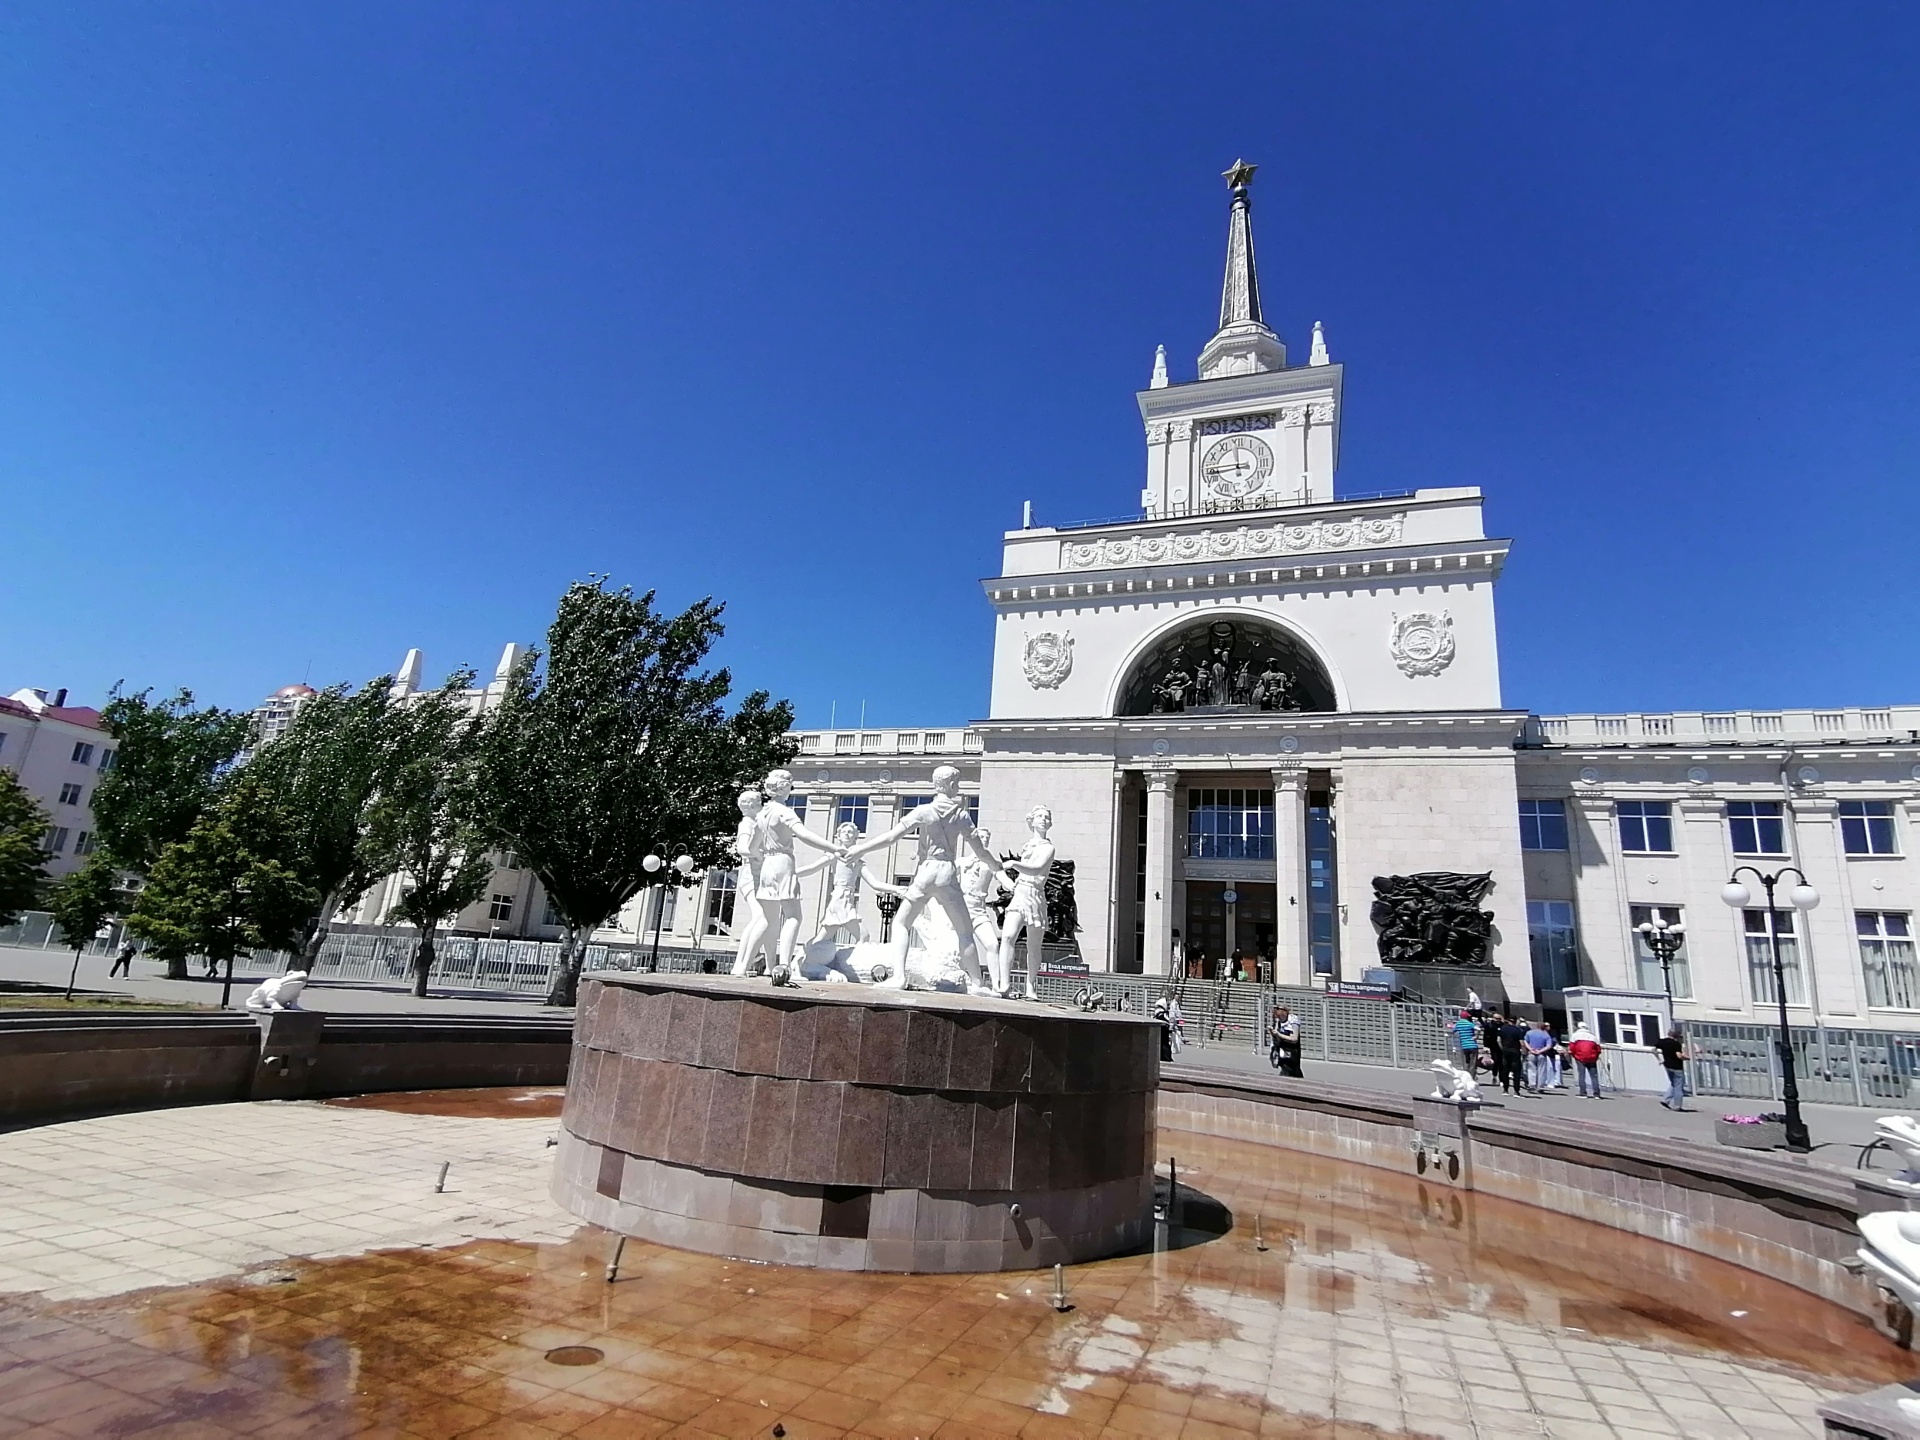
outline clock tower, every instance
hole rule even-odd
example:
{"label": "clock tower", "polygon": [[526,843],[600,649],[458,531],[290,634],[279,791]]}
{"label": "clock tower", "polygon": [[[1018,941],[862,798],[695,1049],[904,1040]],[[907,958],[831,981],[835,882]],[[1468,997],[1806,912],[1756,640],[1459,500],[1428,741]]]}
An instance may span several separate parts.
{"label": "clock tower", "polygon": [[1229,232],[1218,329],[1200,353],[1196,382],[1170,384],[1162,355],[1157,358],[1152,383],[1137,396],[1147,433],[1147,475],[1141,506],[1152,519],[1331,501],[1337,448],[1341,368],[1331,364],[1317,323],[1308,365],[1287,370],[1285,345],[1263,319],[1252,230],[1250,186],[1256,167],[1239,160],[1224,174],[1230,190]]}

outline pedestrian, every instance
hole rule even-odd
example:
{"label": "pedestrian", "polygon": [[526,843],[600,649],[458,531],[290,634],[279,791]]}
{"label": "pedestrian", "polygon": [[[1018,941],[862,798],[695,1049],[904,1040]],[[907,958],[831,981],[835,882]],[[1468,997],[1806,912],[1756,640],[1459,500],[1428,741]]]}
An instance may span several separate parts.
{"label": "pedestrian", "polygon": [[1523,1040],[1526,1053],[1528,1089],[1537,1094],[1555,1086],[1557,1063],[1554,1053],[1557,1044],[1542,1018],[1530,1023]]}
{"label": "pedestrian", "polygon": [[1500,1021],[1496,1029],[1496,1070],[1503,1092],[1518,1095],[1523,1093],[1525,1053],[1524,1038],[1527,1031],[1508,1013]]}
{"label": "pedestrian", "polygon": [[1574,1031],[1567,1049],[1575,1065],[1578,1093],[1581,1098],[1600,1098],[1599,1062],[1604,1048],[1587,1026],[1582,1022]]}
{"label": "pedestrian", "polygon": [[1672,1031],[1653,1042],[1653,1047],[1658,1053],[1666,1075],[1668,1090],[1661,1102],[1665,1107],[1675,1111],[1686,1111],[1684,1102],[1686,1091],[1685,1062],[1687,1055],[1682,1029],[1677,1024]]}
{"label": "pedestrian", "polygon": [[1451,1026],[1455,1062],[1470,1073],[1474,1072],[1479,1053],[1480,1041],[1479,1031],[1470,1012],[1462,1009]]}
{"label": "pedestrian", "polygon": [[109,978],[122,973],[131,980],[131,962],[137,952],[137,944],[131,939],[127,939],[118,953],[109,972]]}
{"label": "pedestrian", "polygon": [[1279,1005],[1274,1012],[1270,1029],[1270,1059],[1273,1067],[1283,1075],[1292,1078],[1304,1078],[1300,1061],[1301,1040],[1299,1022],[1291,1014],[1289,1007]]}

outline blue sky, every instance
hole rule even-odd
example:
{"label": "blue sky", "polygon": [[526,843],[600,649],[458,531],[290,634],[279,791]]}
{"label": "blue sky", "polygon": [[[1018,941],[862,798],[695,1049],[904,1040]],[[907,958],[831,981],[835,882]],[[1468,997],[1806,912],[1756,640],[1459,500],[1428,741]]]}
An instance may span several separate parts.
{"label": "blue sky", "polygon": [[1500,591],[1505,701],[1538,710],[1869,703],[1920,699],[1910,607],[1920,451],[1920,196],[1920,8],[1895,5],[924,5],[348,4],[12,4],[0,20],[0,689],[63,685],[90,702],[120,678],[245,706],[285,681],[368,678],[421,645],[432,675],[538,637],[568,580],[602,572],[680,605],[710,592],[729,602],[723,657],[741,681],[794,699],[802,722],[949,723],[985,713],[991,616],[977,585],[1028,498],[1043,522],[1118,515],[1137,502],[1143,446],[1134,400],[1159,342],[1186,379],[1216,310],[1230,160],[1258,161],[1254,211],[1268,317],[1301,359],[1315,318],[1347,367],[1341,490],[1480,484],[1491,530],[1517,541]]}

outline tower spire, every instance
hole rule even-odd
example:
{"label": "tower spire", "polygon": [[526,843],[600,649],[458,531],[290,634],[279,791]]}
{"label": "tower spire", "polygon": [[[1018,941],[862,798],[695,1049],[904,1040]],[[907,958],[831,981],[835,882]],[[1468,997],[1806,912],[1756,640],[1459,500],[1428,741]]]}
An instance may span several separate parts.
{"label": "tower spire", "polygon": [[1237,159],[1233,166],[1223,174],[1230,187],[1231,201],[1227,255],[1219,319],[1221,331],[1237,322],[1261,322],[1262,318],[1250,213],[1250,184],[1257,167]]}
{"label": "tower spire", "polygon": [[1285,369],[1285,347],[1263,322],[1251,222],[1250,185],[1257,166],[1238,159],[1224,174],[1231,194],[1227,254],[1219,317],[1219,329],[1200,355],[1200,378],[1204,379]]}

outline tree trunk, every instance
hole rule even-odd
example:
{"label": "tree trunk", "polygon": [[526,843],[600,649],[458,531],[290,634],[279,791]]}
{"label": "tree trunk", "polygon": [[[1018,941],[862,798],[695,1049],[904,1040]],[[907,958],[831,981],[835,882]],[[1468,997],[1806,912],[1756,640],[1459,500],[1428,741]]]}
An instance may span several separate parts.
{"label": "tree trunk", "polygon": [[311,975],[322,947],[330,931],[330,924],[337,908],[338,892],[333,892],[326,897],[318,913],[312,930],[303,945],[296,966]]}
{"label": "tree trunk", "polygon": [[413,993],[416,998],[425,998],[427,994],[428,978],[435,959],[434,928],[430,926],[423,930],[421,938],[416,947],[414,958],[414,982]]}
{"label": "tree trunk", "polygon": [[66,1002],[71,1002],[77,978],[77,971],[84,946],[74,946],[74,960],[64,998]]}
{"label": "tree trunk", "polygon": [[576,1004],[578,983],[583,953],[579,945],[579,929],[569,924],[562,941],[560,951],[545,1004],[558,1007],[571,1007]]}
{"label": "tree trunk", "polygon": [[185,980],[189,978],[187,957],[183,955],[170,955],[164,956],[166,970],[164,978],[172,980]]}

